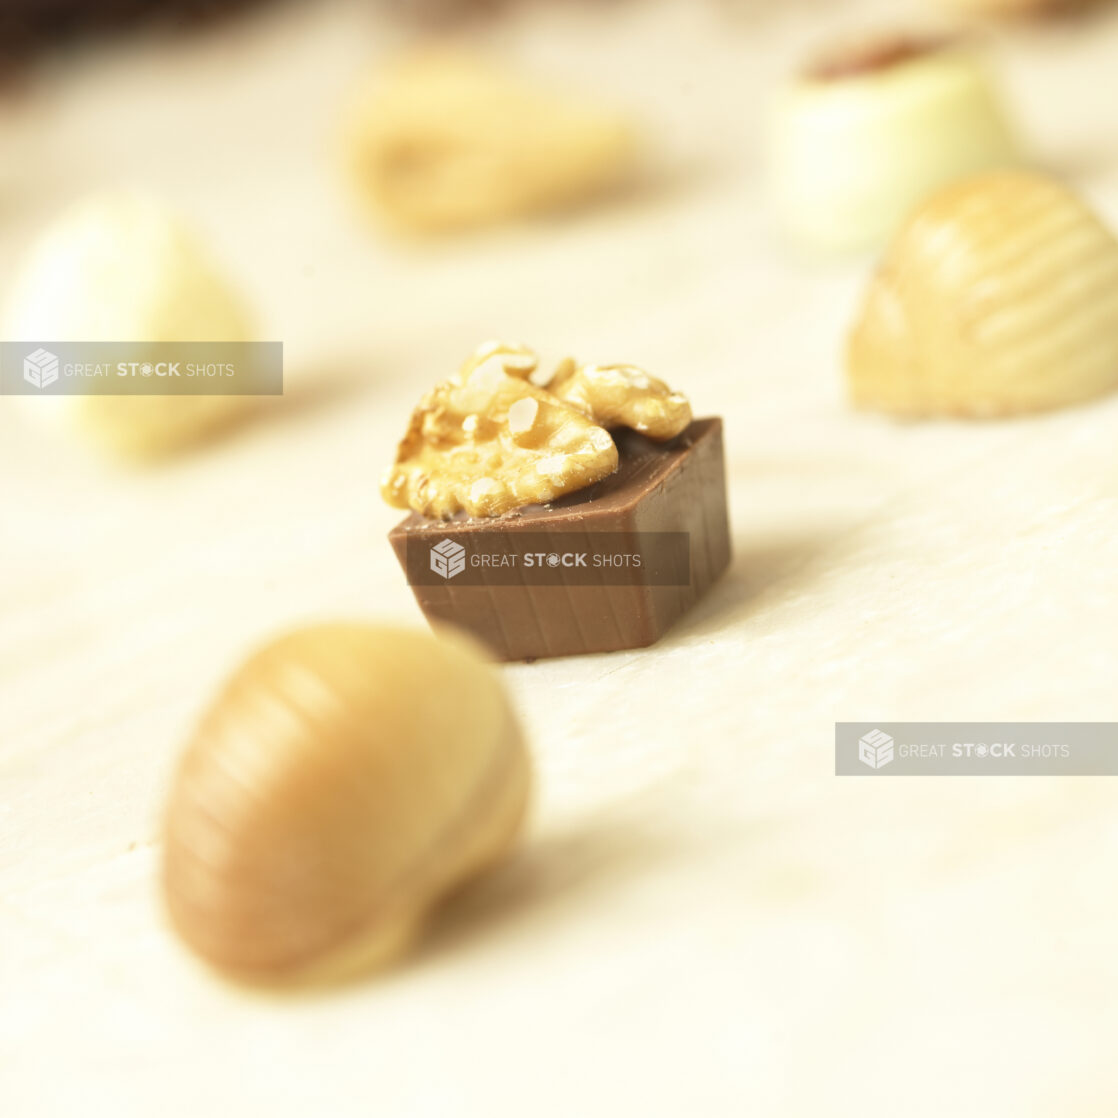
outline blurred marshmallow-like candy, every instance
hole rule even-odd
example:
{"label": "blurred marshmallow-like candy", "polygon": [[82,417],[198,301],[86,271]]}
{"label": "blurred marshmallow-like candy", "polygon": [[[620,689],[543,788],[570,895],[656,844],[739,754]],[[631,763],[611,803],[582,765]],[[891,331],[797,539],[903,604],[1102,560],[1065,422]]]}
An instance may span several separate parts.
{"label": "blurred marshmallow-like candy", "polygon": [[826,250],[848,250],[879,245],[895,232],[914,207],[941,186],[980,171],[1019,164],[1019,149],[992,79],[980,55],[953,41],[901,37],[878,40],[835,52],[792,81],[777,100],[770,122],[770,160],[774,204],[789,235],[802,244]]}
{"label": "blurred marshmallow-like candy", "polygon": [[[219,272],[202,244],[176,214],[143,193],[119,192],[87,198],[66,212],[40,236],[13,282],[5,308],[3,334],[6,340],[47,342],[219,342],[251,340],[250,315],[240,295]],[[150,458],[172,453],[209,436],[245,412],[252,397],[227,395],[169,395],[125,396],[72,394],[22,398],[27,416],[69,432],[112,453],[129,458]]]}

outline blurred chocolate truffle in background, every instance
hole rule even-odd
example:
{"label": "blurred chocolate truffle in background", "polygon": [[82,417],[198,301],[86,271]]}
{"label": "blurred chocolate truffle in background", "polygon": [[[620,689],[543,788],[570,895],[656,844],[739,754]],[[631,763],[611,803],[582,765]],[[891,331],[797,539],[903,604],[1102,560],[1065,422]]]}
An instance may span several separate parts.
{"label": "blurred chocolate truffle in background", "polygon": [[380,0],[381,6],[391,13],[407,19],[421,21],[440,21],[463,18],[472,15],[491,12],[505,6],[509,0]]}
{"label": "blurred chocolate truffle in background", "polygon": [[1063,16],[1085,11],[1090,8],[1098,7],[1110,0],[936,0],[938,6],[954,13],[968,16],[1022,18]]}
{"label": "blurred chocolate truffle in background", "polygon": [[774,203],[787,233],[802,244],[827,250],[857,249],[881,244],[927,194],[959,178],[988,169],[1015,165],[1020,159],[1015,138],[985,61],[967,44],[955,39],[889,36],[828,52],[792,80],[777,98],[770,118],[770,166]]}
{"label": "blurred chocolate truffle in background", "polygon": [[[437,24],[463,20],[477,16],[485,16],[526,4],[530,0],[373,0],[377,5],[391,14],[412,22]],[[603,7],[619,4],[625,0],[550,0],[555,7],[568,7],[579,5],[586,8]]]}

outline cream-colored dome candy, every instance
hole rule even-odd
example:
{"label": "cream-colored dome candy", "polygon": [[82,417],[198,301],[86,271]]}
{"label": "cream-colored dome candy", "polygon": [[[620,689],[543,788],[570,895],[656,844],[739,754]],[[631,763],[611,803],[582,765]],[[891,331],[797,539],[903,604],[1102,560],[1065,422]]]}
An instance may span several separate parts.
{"label": "cream-colored dome candy", "polygon": [[[13,340],[75,342],[251,341],[248,312],[238,293],[226,282],[194,235],[176,216],[149,197],[127,192],[94,197],[77,204],[42,235],[14,282],[4,316],[4,336]],[[124,457],[155,457],[202,439],[248,409],[250,396],[155,396],[58,395],[45,398],[20,397],[28,414]]]}
{"label": "cream-colored dome candy", "polygon": [[917,212],[890,248],[869,288],[849,344],[847,367],[854,403],[902,415],[1000,416],[1053,408],[1086,400],[1118,387],[1118,240],[1074,193],[1048,176],[1018,172],[987,175],[945,189]]}
{"label": "cream-colored dome candy", "polygon": [[358,94],[348,124],[348,155],[357,192],[381,217],[410,230],[433,232],[463,228],[569,207],[614,187],[631,172],[636,146],[628,121],[570,93],[539,88],[485,59],[435,50],[406,58]]}
{"label": "cream-colored dome candy", "polygon": [[962,45],[945,41],[895,38],[838,51],[813,66],[778,97],[770,121],[770,161],[774,203],[789,234],[804,244],[828,250],[854,249],[882,243],[929,193],[958,178],[1019,162],[1016,143],[983,59]]}
{"label": "cream-colored dome candy", "polygon": [[389,961],[408,946],[434,906],[449,892],[500,860],[523,826],[531,779],[529,756],[501,681],[467,638],[338,623],[296,631],[259,651],[233,676],[203,719],[173,781],[166,819],[162,884],[172,924],[191,949],[217,970],[244,982],[271,983],[333,981]]}

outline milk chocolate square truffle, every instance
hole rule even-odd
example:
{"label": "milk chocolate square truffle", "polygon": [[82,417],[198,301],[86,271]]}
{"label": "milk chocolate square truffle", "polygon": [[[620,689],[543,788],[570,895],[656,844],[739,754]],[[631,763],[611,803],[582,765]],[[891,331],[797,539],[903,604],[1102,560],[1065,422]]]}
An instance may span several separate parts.
{"label": "milk chocolate square truffle", "polygon": [[619,471],[602,481],[543,506],[530,506],[496,518],[431,519],[412,513],[389,534],[391,542],[426,617],[431,623],[456,625],[480,638],[498,658],[509,661],[613,651],[652,645],[703,596],[728,565],[731,559],[721,419],[695,420],[680,436],[668,442],[655,442],[627,429],[613,432],[619,451]]}

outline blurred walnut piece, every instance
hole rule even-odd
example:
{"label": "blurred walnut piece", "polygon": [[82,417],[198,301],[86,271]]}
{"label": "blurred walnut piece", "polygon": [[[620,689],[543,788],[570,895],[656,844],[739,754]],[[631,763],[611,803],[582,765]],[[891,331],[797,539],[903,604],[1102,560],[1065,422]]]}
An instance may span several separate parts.
{"label": "blurred walnut piece", "polygon": [[901,415],[1001,416],[1053,408],[1089,399],[1118,388],[1118,241],[1080,199],[1062,184],[1042,175],[1006,172],[972,179],[944,190],[917,212],[889,249],[868,291],[848,347],[848,372],[854,403]]}
{"label": "blurred walnut piece", "polygon": [[[33,342],[99,342],[246,341],[252,337],[247,308],[210,259],[204,247],[178,217],[154,200],[140,194],[122,193],[89,198],[73,207],[43,234],[15,279],[4,321],[5,338]],[[134,396],[56,395],[42,398],[21,397],[26,414],[122,457],[147,458],[177,451],[204,438],[244,414],[252,398],[242,396]]]}
{"label": "blurred walnut piece", "polygon": [[334,981],[389,961],[408,947],[438,900],[500,859],[516,839],[525,815],[531,778],[529,757],[503,686],[471,640],[365,625],[333,624],[296,631],[259,651],[232,677],[201,722],[174,778],[166,816],[162,886],[172,924],[190,948],[214,968],[240,981],[275,984]]}
{"label": "blurred walnut piece", "polygon": [[576,205],[617,186],[632,169],[635,144],[628,122],[568,93],[538,88],[506,71],[498,62],[446,53],[431,53],[404,60],[364,89],[355,102],[348,129],[349,159],[357,191],[379,215],[407,229],[432,232],[475,226]]}
{"label": "blurred walnut piece", "polygon": [[774,202],[788,234],[804,244],[830,250],[861,248],[884,241],[927,194],[959,177],[1018,162],[1016,143],[985,65],[977,55],[956,42],[900,36],[881,38],[831,51],[786,88],[775,104],[770,123],[770,161]]}

